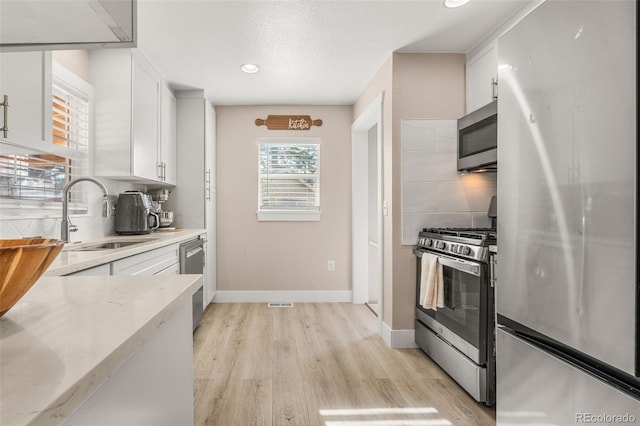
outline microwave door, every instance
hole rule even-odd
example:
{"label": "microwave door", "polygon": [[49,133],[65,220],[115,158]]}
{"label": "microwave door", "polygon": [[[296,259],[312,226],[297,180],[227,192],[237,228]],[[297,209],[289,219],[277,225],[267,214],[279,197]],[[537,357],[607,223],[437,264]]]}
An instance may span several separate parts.
{"label": "microwave door", "polygon": [[497,162],[497,103],[494,102],[458,120],[458,150],[457,167],[459,171],[471,171],[480,169],[495,170]]}

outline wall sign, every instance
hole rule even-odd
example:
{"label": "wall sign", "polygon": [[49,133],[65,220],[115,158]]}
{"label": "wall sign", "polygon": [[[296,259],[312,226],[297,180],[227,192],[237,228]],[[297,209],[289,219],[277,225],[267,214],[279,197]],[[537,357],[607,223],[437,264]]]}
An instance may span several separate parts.
{"label": "wall sign", "polygon": [[306,115],[295,116],[291,115],[269,115],[266,120],[258,118],[254,121],[257,126],[265,125],[270,130],[309,130],[311,126],[320,126],[324,123],[319,119],[312,120],[310,116]]}

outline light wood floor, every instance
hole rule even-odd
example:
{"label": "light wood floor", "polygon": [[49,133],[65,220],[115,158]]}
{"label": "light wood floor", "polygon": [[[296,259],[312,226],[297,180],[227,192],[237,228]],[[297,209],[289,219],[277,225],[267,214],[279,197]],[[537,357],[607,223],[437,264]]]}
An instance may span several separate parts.
{"label": "light wood floor", "polygon": [[269,308],[264,304],[210,304],[194,337],[195,425],[238,426],[261,425],[364,425],[457,425],[468,426],[495,425],[495,412],[476,402],[423,353],[417,349],[390,349],[376,332],[376,318],[366,306],[347,303],[324,303],[320,304],[296,304],[291,308]]}

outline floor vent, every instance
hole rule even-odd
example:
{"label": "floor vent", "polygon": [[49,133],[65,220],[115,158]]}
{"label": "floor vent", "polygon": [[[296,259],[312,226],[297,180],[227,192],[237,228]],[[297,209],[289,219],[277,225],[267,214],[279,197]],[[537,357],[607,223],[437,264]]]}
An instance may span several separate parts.
{"label": "floor vent", "polygon": [[293,303],[286,303],[268,302],[268,307],[279,307],[286,308],[293,307]]}

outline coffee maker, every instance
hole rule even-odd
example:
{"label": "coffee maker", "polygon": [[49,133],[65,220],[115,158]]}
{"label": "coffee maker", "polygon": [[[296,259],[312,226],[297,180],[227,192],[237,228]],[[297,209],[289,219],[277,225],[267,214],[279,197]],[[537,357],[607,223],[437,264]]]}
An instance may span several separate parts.
{"label": "coffee maker", "polygon": [[139,191],[126,191],[123,193],[119,194],[116,206],[115,223],[115,232],[124,235],[130,235],[147,234],[160,226],[160,218],[158,214],[153,211],[152,200],[150,196]]}
{"label": "coffee maker", "polygon": [[173,222],[173,211],[164,211],[162,207],[164,203],[168,200],[168,196],[170,192],[168,189],[162,188],[149,191],[149,195],[151,196],[153,205],[154,211],[158,214],[160,223],[159,229],[164,230],[174,230],[175,228],[170,226]]}

